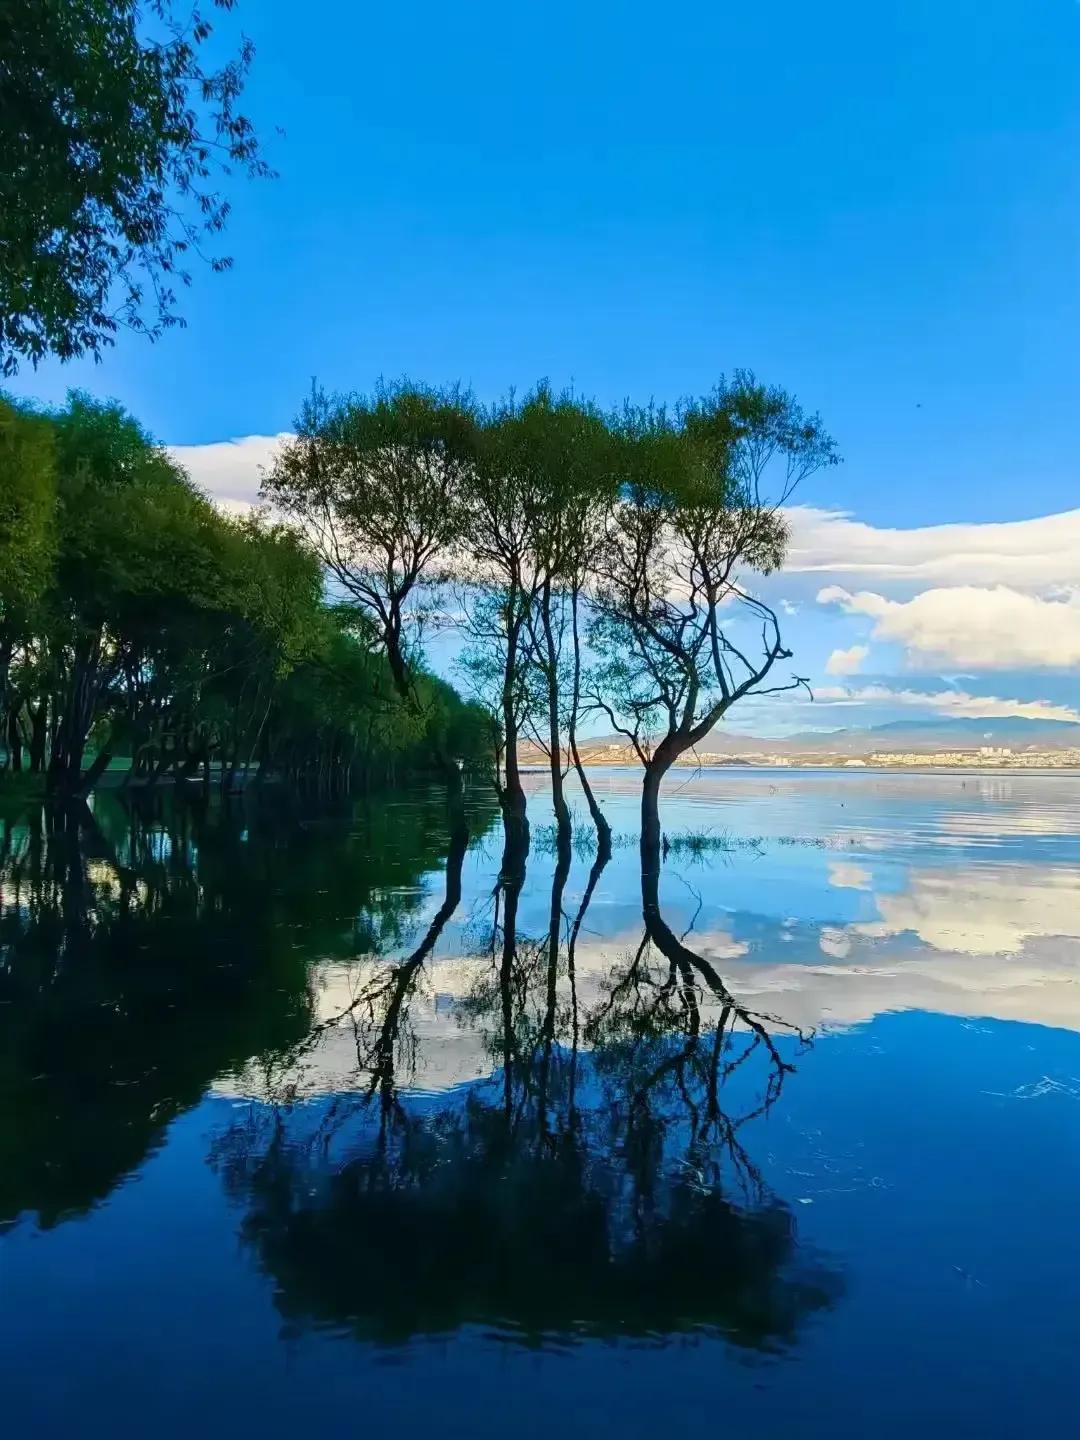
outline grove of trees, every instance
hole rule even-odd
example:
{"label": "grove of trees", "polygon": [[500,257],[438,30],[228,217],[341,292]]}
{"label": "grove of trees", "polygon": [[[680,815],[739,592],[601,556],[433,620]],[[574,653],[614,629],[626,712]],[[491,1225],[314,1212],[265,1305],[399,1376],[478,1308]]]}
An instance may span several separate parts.
{"label": "grove of trees", "polygon": [[405,706],[375,629],[365,614],[327,599],[319,559],[296,530],[258,515],[229,519],[193,486],[183,471],[118,407],[75,394],[60,412],[41,412],[7,402],[0,404],[0,718],[8,771],[40,774],[58,798],[84,795],[117,756],[130,756],[129,781],[198,776],[231,789],[251,768],[330,791],[382,780],[452,748],[460,764],[478,762],[488,746],[488,723],[478,706],[463,704],[449,685],[415,665],[410,680],[417,704]]}
{"label": "grove of trees", "polygon": [[[580,725],[602,723],[625,738],[642,764],[642,856],[646,871],[660,866],[659,792],[663,777],[741,699],[806,684],[790,671],[777,615],[755,590],[754,579],[781,566],[787,537],[783,506],[803,478],[837,459],[833,441],[790,395],[739,371],[707,395],[672,408],[627,406],[609,415],[588,401],[541,386],[525,397],[485,408],[458,390],[434,390],[405,383],[379,386],[371,395],[330,396],[314,390],[264,484],[264,498],[310,543],[351,612],[378,635],[403,708],[426,726],[426,701],[419,688],[425,635],[441,624],[463,638],[459,668],[491,717],[492,775],[504,817],[507,868],[517,868],[529,847],[529,824],[521,768],[522,743],[531,740],[547,755],[560,851],[568,851],[572,830],[563,777],[575,767],[603,852],[612,839],[579,758]],[[456,784],[456,765],[443,767]]]}
{"label": "grove of trees", "polygon": [[[54,794],[83,795],[118,754],[130,755],[132,780],[217,775],[227,789],[251,769],[335,791],[421,763],[446,782],[453,830],[465,830],[462,773],[482,770],[495,786],[504,821],[507,868],[519,866],[530,840],[521,753],[528,742],[546,756],[560,852],[572,843],[564,779],[575,768],[603,852],[612,840],[578,751],[583,724],[621,734],[642,763],[642,857],[646,872],[660,866],[659,792],[664,775],[743,698],[800,686],[776,616],[754,583],[782,564],[787,537],[783,506],[804,476],[836,460],[832,439],[790,396],[741,371],[703,397],[672,408],[627,406],[615,414],[546,386],[486,408],[460,390],[385,383],[368,396],[312,393],[263,482],[264,507],[241,519],[225,516],[123,410],[74,393],[63,410],[46,412],[4,401],[0,414],[0,711],[8,768],[44,773]],[[473,697],[466,702],[430,668],[429,638],[454,631],[458,672]]]}
{"label": "grove of trees", "polygon": [[[783,505],[802,478],[837,459],[832,439],[788,394],[739,371],[708,394],[673,407],[627,405],[617,414],[541,385],[523,399],[482,406],[461,390],[385,384],[367,396],[313,392],[264,484],[267,512],[241,520],[225,518],[123,411],[78,395],[54,414],[0,400],[0,743],[8,769],[47,773],[54,794],[83,794],[123,749],[138,780],[219,771],[226,787],[252,766],[334,789],[423,760],[445,779],[453,831],[463,833],[462,768],[484,766],[495,786],[504,819],[507,863],[518,866],[530,843],[521,747],[528,740],[546,753],[560,852],[570,847],[571,817],[563,780],[574,768],[603,853],[612,840],[579,755],[581,726],[602,724],[622,735],[642,764],[642,856],[646,872],[660,864],[659,792],[665,773],[745,697],[798,686],[776,616],[753,581],[782,564],[787,539]],[[102,353],[122,326],[154,337],[181,320],[175,300],[194,256],[221,270],[228,258],[203,252],[225,228],[230,207],[220,188],[228,174],[271,175],[253,125],[239,107],[254,52],[249,41],[222,52],[211,21],[235,0],[179,8],[166,0],[13,0],[2,7],[7,39],[0,70],[0,373],[14,374],[22,361]],[[473,701],[466,704],[424,661],[427,636],[453,626]]]}

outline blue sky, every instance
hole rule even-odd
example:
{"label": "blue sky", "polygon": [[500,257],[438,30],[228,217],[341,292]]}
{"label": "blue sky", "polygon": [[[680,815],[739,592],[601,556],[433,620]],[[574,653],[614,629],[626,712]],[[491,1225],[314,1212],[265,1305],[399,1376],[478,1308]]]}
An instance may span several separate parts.
{"label": "blue sky", "polygon": [[[485,398],[545,376],[611,401],[702,391],[724,370],[748,365],[822,412],[846,459],[800,497],[816,512],[843,512],[878,532],[1010,521],[1003,564],[987,559],[975,576],[938,558],[922,576],[846,570],[851,535],[810,517],[841,549],[792,582],[791,640],[822,687],[937,694],[944,688],[1026,702],[1079,703],[1080,574],[1066,547],[1044,557],[1023,522],[1076,509],[1080,247],[1080,5],[1070,0],[838,0],[814,7],[793,0],[653,6],[556,0],[541,10],[477,1],[451,9],[424,1],[379,9],[331,0],[300,14],[281,0],[241,0],[234,18],[255,40],[258,53],[247,106],[264,132],[279,181],[234,187],[229,275],[200,274],[183,300],[189,326],[152,347],[126,336],[101,365],[48,366],[21,375],[16,390],[51,401],[73,383],[123,400],[166,444],[191,447],[285,431],[313,374],[332,388],[364,388],[379,374],[468,382]],[[905,604],[924,591],[1004,587],[1052,612],[955,594],[927,604],[970,628],[971,614],[1031,617],[1061,645],[1012,649],[1002,658],[928,628],[866,601],[817,600],[829,588]],[[222,494],[247,494],[257,442],[228,451],[184,449],[194,474]],[[833,651],[867,650],[848,674],[827,671]],[[956,550],[957,535],[936,531],[917,545]],[[865,719],[893,713],[886,702],[865,700]]]}

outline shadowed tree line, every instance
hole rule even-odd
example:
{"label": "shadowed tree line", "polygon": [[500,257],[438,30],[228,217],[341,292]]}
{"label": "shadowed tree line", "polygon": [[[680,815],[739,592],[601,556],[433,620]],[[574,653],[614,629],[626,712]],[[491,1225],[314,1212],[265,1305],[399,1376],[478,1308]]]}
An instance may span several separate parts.
{"label": "shadowed tree line", "polygon": [[198,778],[230,790],[254,767],[330,793],[442,762],[476,763],[488,749],[488,724],[483,713],[417,664],[410,675],[410,705],[404,703],[375,629],[367,615],[327,600],[319,558],[295,530],[257,515],[236,519],[222,514],[122,409],[75,394],[62,411],[42,412],[0,401],[0,721],[6,768],[43,776],[60,797],[87,794],[117,755],[131,758],[127,784]]}
{"label": "shadowed tree line", "polygon": [[[394,1343],[475,1323],[532,1345],[593,1335],[657,1337],[679,1332],[716,1334],[751,1348],[792,1342],[805,1318],[837,1298],[841,1278],[819,1258],[800,1251],[793,1213],[766,1187],[744,1129],[776,1104],[804,1038],[739,1004],[709,962],[666,926],[652,890],[643,892],[643,936],[635,952],[620,963],[582,966],[581,935],[607,858],[598,856],[575,904],[565,901],[570,862],[555,855],[547,933],[525,937],[516,923],[523,872],[501,877],[483,942],[476,926],[471,982],[455,1004],[457,1024],[473,1035],[490,1073],[429,1100],[408,1092],[411,1079],[423,1076],[424,1045],[414,1017],[417,998],[439,983],[427,969],[434,946],[459,901],[461,852],[450,848],[444,902],[414,951],[394,961],[373,961],[348,1008],[319,1027],[284,1061],[270,1084],[285,1102],[257,1106],[218,1137],[213,1160],[243,1211],[243,1234],[274,1281],[275,1303],[293,1324],[337,1325],[364,1339]],[[290,1076],[331,1029],[345,1029],[356,1046],[356,1088],[298,1105]]]}

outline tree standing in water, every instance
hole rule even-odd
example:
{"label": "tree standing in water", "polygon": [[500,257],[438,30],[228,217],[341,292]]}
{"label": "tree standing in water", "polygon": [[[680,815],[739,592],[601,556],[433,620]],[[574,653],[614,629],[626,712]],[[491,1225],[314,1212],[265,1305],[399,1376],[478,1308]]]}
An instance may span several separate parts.
{"label": "tree standing in water", "polygon": [[813,471],[836,462],[835,446],[816,417],[806,417],[793,398],[741,371],[706,398],[683,406],[673,415],[654,409],[626,412],[620,426],[624,457],[619,494],[596,571],[592,643],[603,659],[594,676],[593,702],[631,743],[644,769],[641,805],[642,871],[658,871],[661,854],[659,786],[672,764],[702,741],[731,707],[746,697],[796,688],[806,681],[773,673],[792,653],[783,643],[776,613],[747,585],[746,572],[768,575],[782,564],[788,533],[782,508],[798,484]]}
{"label": "tree standing in water", "polygon": [[[497,419],[499,467],[514,476],[519,487],[526,551],[524,571],[535,592],[525,612],[525,656],[536,682],[525,691],[532,703],[527,719],[548,759],[558,847],[568,852],[571,840],[571,820],[563,780],[574,751],[580,692],[580,651],[575,620],[576,605],[602,516],[610,505],[613,474],[613,437],[604,416],[592,405],[567,394],[557,396],[542,384],[519,406],[511,406]],[[602,845],[610,845],[610,833],[594,799],[588,779],[578,768]]]}
{"label": "tree standing in water", "polygon": [[464,824],[460,800],[461,776],[456,757],[441,743],[440,716],[426,703],[432,692],[417,685],[422,666],[421,636],[430,600],[446,574],[463,529],[464,485],[474,469],[479,424],[472,402],[457,389],[441,391],[403,383],[378,386],[371,396],[330,397],[316,389],[302,408],[295,438],[284,445],[263,485],[263,495],[299,525],[344,596],[372,622],[384,650],[399,698],[429,731],[439,753],[457,827]]}
{"label": "tree standing in water", "polygon": [[466,492],[459,575],[465,631],[472,643],[467,662],[494,692],[501,732],[502,765],[496,779],[505,832],[504,870],[512,870],[523,864],[530,843],[527,804],[521,777],[519,753],[521,726],[534,703],[529,694],[531,625],[543,581],[536,564],[541,507],[532,471],[534,455],[513,400],[488,414]]}

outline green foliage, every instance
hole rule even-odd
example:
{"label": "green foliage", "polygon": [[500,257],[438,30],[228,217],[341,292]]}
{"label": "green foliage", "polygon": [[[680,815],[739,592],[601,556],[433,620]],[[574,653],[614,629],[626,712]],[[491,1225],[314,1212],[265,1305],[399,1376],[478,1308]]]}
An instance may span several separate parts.
{"label": "green foliage", "polygon": [[[103,772],[115,750],[130,753],[136,778],[217,769],[226,785],[254,766],[333,788],[407,767],[433,765],[456,787],[462,765],[492,774],[507,818],[528,836],[518,752],[522,735],[535,737],[548,753],[560,834],[571,828],[561,783],[581,715],[596,710],[632,740],[653,781],[742,697],[802,683],[773,669],[790,658],[775,615],[747,579],[781,565],[787,540],[783,506],[802,477],[836,460],[832,441],[790,396],[741,372],[699,400],[605,416],[589,403],[546,387],[481,413],[468,396],[401,382],[365,396],[329,397],[315,390],[264,486],[275,509],[238,520],[224,517],[124,410],[75,393],[55,415],[34,415],[9,406],[0,415],[12,574],[0,621],[19,607],[34,623],[0,631],[0,712],[14,769],[25,747],[36,772],[46,735],[53,783],[78,791],[90,736]],[[452,581],[465,647],[458,660],[476,699],[468,705],[427,670],[422,642],[428,621],[449,622],[443,596]],[[582,630],[587,632],[596,662],[583,677]],[[583,775],[585,797],[599,831],[599,812]]]}
{"label": "green foliage", "polygon": [[426,611],[424,597],[443,577],[451,547],[459,541],[463,521],[461,485],[476,446],[477,420],[471,399],[455,389],[441,391],[403,383],[378,386],[372,395],[329,396],[316,389],[300,411],[296,439],[284,446],[264,484],[264,496],[299,525],[341,590],[377,629],[402,700],[417,702],[412,686]]}
{"label": "green foliage", "polygon": [[[254,52],[246,39],[233,59],[214,69],[201,59],[213,28],[204,9],[184,10],[174,19],[172,0],[0,0],[0,283],[0,372],[11,375],[22,359],[37,363],[48,353],[67,359],[111,345],[120,326],[154,336],[177,323],[176,287],[190,283],[189,258],[226,226],[229,204],[215,188],[217,177],[236,167],[254,176],[268,175],[252,125],[237,107]],[[209,0],[214,9],[230,10],[235,0]],[[227,268],[227,257],[211,257],[212,268]]]}
{"label": "green foliage", "polygon": [[93,628],[109,622],[115,629],[147,620],[148,610],[156,614],[182,603],[201,604],[212,599],[217,577],[216,539],[222,525],[216,511],[189,483],[185,474],[118,405],[97,403],[78,392],[54,419],[58,477],[58,525],[57,602],[76,626]]}
{"label": "green foliage", "polygon": [[55,544],[55,486],[53,434],[45,418],[0,397],[0,628],[8,624],[38,601],[50,576]]}
{"label": "green foliage", "polygon": [[750,587],[749,575],[771,573],[782,564],[788,538],[783,507],[804,477],[837,461],[835,447],[816,417],[807,418],[794,399],[781,390],[761,386],[749,372],[738,372],[703,399],[682,403],[675,412],[627,409],[619,424],[622,478],[598,564],[591,638],[602,659],[592,679],[593,702],[631,739],[646,766],[661,774],[676,758],[704,738],[727,710],[747,695],[796,687],[800,678],[772,673],[778,663],[790,659],[775,612]]}
{"label": "green foliage", "polygon": [[[53,787],[78,792],[120,752],[131,757],[131,778],[149,780],[215,766],[224,785],[254,766],[333,788],[346,788],[354,776],[378,778],[397,765],[432,765],[445,748],[469,764],[481,754],[484,721],[446,686],[416,668],[405,703],[372,620],[352,609],[326,605],[320,558],[297,529],[257,513],[236,521],[221,514],[122,408],[73,393],[63,411],[34,417],[11,410],[10,494],[45,496],[39,530],[50,539],[38,580],[20,580],[16,596],[25,615],[36,592],[35,612],[0,655],[10,684],[0,702],[10,768],[48,769]],[[86,780],[84,753],[89,742],[99,753]]]}

